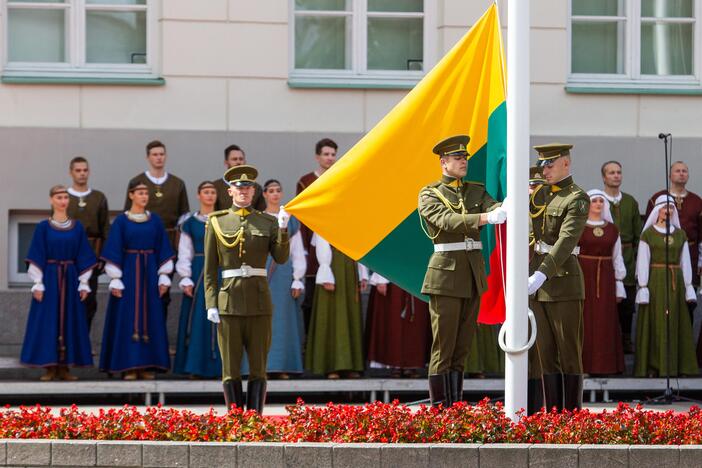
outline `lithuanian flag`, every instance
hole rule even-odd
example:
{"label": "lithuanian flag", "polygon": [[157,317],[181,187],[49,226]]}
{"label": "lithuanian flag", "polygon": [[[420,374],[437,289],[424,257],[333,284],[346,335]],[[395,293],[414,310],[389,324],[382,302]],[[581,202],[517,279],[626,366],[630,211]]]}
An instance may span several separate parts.
{"label": "lithuanian flag", "polygon": [[[484,183],[488,192],[497,200],[504,200],[506,181],[505,165],[506,151],[506,111],[504,55],[497,7],[493,4],[468,32],[399,104],[323,175],[287,205],[286,210],[343,252],[420,298],[421,284],[434,246],[421,229],[417,208],[420,188],[441,178],[440,162],[431,149],[440,139],[459,134],[468,134],[471,138],[468,150],[472,154],[466,180]],[[482,232],[483,250],[489,273],[489,291],[483,296],[479,321],[486,323],[504,322],[504,303],[501,261],[504,257],[503,245],[498,248],[494,226],[486,226]]]}

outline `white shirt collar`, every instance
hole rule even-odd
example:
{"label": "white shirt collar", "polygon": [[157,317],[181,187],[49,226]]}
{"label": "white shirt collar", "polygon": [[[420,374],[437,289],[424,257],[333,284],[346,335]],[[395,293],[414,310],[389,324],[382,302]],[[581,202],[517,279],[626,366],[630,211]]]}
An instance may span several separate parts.
{"label": "white shirt collar", "polygon": [[[665,227],[659,227],[659,226],[654,224],[653,226],[655,230],[662,234],[665,234],[666,230]],[[672,233],[675,231],[676,227],[671,224],[670,227],[670,233]]]}
{"label": "white shirt collar", "polygon": [[146,173],[145,174],[150,181],[156,185],[160,185],[164,184],[167,179],[169,175],[166,171],[163,176],[159,178],[157,178],[151,175],[148,170],[144,172]]}
{"label": "white shirt collar", "polygon": [[85,192],[80,192],[76,190],[71,187],[67,187],[67,192],[75,197],[83,197],[87,196],[92,192],[92,188],[88,188]]}
{"label": "white shirt collar", "polygon": [[603,191],[603,192],[609,201],[613,203],[618,203],[621,201],[622,197],[622,193],[620,190],[619,193],[617,195],[613,196],[610,195]]}
{"label": "white shirt collar", "polygon": [[593,226],[601,226],[605,224],[605,221],[603,220],[594,220],[588,219],[587,222],[588,225]]}

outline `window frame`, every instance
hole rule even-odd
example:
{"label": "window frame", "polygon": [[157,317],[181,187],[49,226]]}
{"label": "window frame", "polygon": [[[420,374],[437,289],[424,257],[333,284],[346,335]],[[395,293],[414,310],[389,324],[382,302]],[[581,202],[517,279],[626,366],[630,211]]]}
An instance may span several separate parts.
{"label": "window frame", "polygon": [[[65,3],[26,3],[21,5],[21,9],[52,10],[64,10],[66,27],[66,63],[44,62],[9,62],[9,12],[11,8],[9,0],[0,0],[0,27],[3,33],[2,60],[2,77],[70,78],[83,79],[115,79],[153,79],[158,77],[157,71],[161,65],[157,53],[159,49],[158,19],[159,15],[157,0],[146,0],[145,5],[93,4],[87,5],[86,0],[65,0]],[[86,33],[87,15],[88,11],[131,12],[145,11],[146,15],[146,64],[113,64],[97,63],[87,64],[86,59],[87,52]],[[17,0],[18,4],[23,0]]]}
{"label": "window frame", "polygon": [[[585,86],[595,89],[599,88],[608,89],[612,88],[652,90],[668,90],[672,89],[683,90],[702,90],[702,83],[700,79],[702,56],[702,0],[692,0],[693,12],[693,18],[665,18],[655,19],[654,23],[693,23],[693,75],[646,75],[641,73],[641,28],[643,24],[653,22],[644,20],[641,15],[641,0],[619,0],[624,2],[624,14],[619,16],[574,16],[572,12],[573,0],[569,0],[567,14],[567,52],[568,68],[567,83],[569,87]],[[616,21],[622,17],[625,22],[624,35],[624,74],[572,73],[573,21]]]}
{"label": "window frame", "polygon": [[[351,40],[347,47],[351,47],[351,66],[349,70],[295,69],[295,19],[299,16],[343,16],[344,12],[332,12],[311,10],[302,12],[295,11],[295,0],[288,0],[289,12],[289,53],[288,82],[291,87],[371,88],[410,88],[420,81],[435,64],[437,59],[437,25],[438,5],[437,0],[424,0],[424,12],[420,14],[412,12],[368,12],[368,0],[351,0],[351,9],[344,13],[351,18]],[[367,70],[367,22],[369,17],[396,18],[415,18],[421,16],[423,20],[423,71]]]}

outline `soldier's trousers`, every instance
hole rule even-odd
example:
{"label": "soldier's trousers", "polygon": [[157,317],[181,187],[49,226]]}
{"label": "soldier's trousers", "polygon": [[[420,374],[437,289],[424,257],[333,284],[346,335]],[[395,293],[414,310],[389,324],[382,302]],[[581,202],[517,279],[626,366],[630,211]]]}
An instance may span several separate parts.
{"label": "soldier's trousers", "polygon": [[429,366],[429,374],[441,374],[450,371],[464,371],[464,365],[477,329],[477,319],[480,302],[480,296],[469,298],[463,298],[434,295],[430,295],[429,309],[432,331],[432,345]]}
{"label": "soldier's trousers", "polygon": [[543,375],[552,374],[583,374],[582,357],[583,327],[583,301],[541,302],[530,298],[529,305],[535,315],[537,326],[537,335],[536,342],[529,352],[529,378],[539,378]]}
{"label": "soldier's trousers", "polygon": [[217,334],[222,364],[222,381],[235,380],[241,380],[241,364],[244,350],[247,354],[249,363],[249,380],[266,379],[266,371],[267,357],[270,346],[271,338],[272,315],[243,316],[225,315],[220,315],[220,322],[217,327]]}

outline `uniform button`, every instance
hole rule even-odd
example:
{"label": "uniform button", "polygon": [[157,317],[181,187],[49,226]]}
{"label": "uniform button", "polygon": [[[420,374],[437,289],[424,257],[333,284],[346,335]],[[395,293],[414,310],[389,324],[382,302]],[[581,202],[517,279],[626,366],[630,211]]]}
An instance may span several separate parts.
{"label": "uniform button", "polygon": [[242,254],[246,254],[246,250],[242,250]]}

